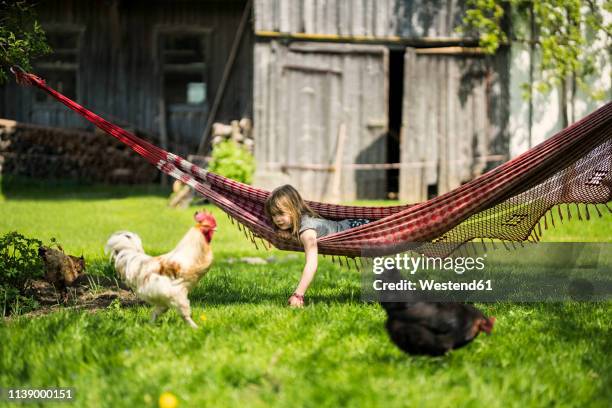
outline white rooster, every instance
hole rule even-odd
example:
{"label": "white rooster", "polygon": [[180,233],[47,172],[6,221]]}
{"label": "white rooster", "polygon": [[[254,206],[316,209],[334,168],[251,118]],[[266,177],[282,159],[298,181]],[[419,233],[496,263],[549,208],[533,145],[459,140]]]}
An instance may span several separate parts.
{"label": "white rooster", "polygon": [[188,293],[193,288],[209,269],[213,259],[211,244],[212,238],[217,224],[212,214],[207,212],[196,212],[195,217],[196,225],[189,230],[174,249],[166,254],[154,257],[145,254],[140,237],[135,233],[124,231],[114,233],[109,239],[105,247],[105,253],[109,254],[119,275],[126,284],[131,287],[139,298],[154,306],[151,321],[153,322],[163,313],[171,307],[176,308],[186,323],[193,328],[198,328],[192,318]]}

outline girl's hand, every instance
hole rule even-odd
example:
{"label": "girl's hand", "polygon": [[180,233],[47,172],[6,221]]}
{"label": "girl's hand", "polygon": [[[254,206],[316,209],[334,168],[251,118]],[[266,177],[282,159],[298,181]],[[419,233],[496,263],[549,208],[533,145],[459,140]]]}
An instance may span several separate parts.
{"label": "girl's hand", "polygon": [[304,307],[304,297],[305,296],[294,293],[289,299],[287,304],[291,307],[296,308],[300,308]]}

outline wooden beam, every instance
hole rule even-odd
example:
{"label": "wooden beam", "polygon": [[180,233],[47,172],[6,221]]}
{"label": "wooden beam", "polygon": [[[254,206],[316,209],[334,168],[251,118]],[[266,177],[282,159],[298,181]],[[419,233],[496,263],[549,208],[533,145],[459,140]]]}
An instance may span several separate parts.
{"label": "wooden beam", "polygon": [[415,53],[418,55],[486,55],[484,49],[477,47],[475,47],[449,46],[451,47],[442,47],[420,48],[415,49]]}
{"label": "wooden beam", "polygon": [[286,33],[273,31],[255,31],[256,38],[263,40],[268,39],[284,39],[288,40],[333,42],[352,43],[387,44],[395,44],[415,47],[450,46],[476,46],[480,41],[476,38],[437,37],[407,38],[396,36],[387,36],[383,37],[354,35],[350,36],[327,34]]}
{"label": "wooden beam", "polygon": [[231,50],[226,63],[220,84],[215,96],[215,99],[207,119],[206,125],[199,145],[196,153],[199,155],[205,154],[209,146],[211,128],[222,99],[236,56],[247,24],[249,15],[251,14],[252,6],[252,0],[248,0],[245,6],[237,32],[233,42]]}
{"label": "wooden beam", "polygon": [[40,70],[44,70],[67,71],[77,71],[79,67],[79,63],[68,63],[60,62],[62,63],[45,62],[36,63],[36,69]]}
{"label": "wooden beam", "polygon": [[314,43],[297,42],[289,44],[289,50],[293,52],[308,53],[320,53],[343,54],[348,54],[352,55],[359,54],[373,54],[377,55],[382,54],[385,52],[383,48],[379,47],[373,47],[372,44],[357,44],[335,43],[332,44],[328,43]]}
{"label": "wooden beam", "polygon": [[[419,168],[438,164],[434,161],[412,161],[414,162],[396,163],[363,163],[343,164],[339,166],[345,169],[368,170],[381,170],[407,168]],[[294,163],[284,163],[270,162],[264,164],[267,169],[280,169],[281,171],[292,170],[307,170],[331,172],[337,171],[338,166],[334,165],[314,163],[306,163],[302,164]],[[474,157],[474,160],[481,160],[486,162],[501,161],[507,160],[506,155],[489,155],[487,156],[480,156]],[[452,162],[462,162],[464,161],[456,160]]]}
{"label": "wooden beam", "polygon": [[289,64],[282,67],[283,71],[286,70],[292,70],[306,72],[322,73],[326,73],[338,75],[342,75],[342,71],[338,70],[324,68],[311,66]]}
{"label": "wooden beam", "polygon": [[333,172],[330,189],[327,193],[328,200],[331,202],[339,202],[341,198],[341,188],[342,168],[343,170],[342,162],[344,154],[344,147],[346,140],[346,123],[340,123],[338,134],[335,156],[334,164],[331,171]]}

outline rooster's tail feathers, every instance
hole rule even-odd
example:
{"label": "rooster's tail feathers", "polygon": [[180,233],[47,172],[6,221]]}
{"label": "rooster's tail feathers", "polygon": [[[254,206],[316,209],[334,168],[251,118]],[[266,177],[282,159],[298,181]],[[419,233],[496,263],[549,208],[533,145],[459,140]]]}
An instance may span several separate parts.
{"label": "rooster's tail feathers", "polygon": [[105,254],[110,256],[112,261],[121,251],[128,250],[144,253],[144,251],[140,237],[135,233],[127,231],[119,231],[111,235],[105,246]]}

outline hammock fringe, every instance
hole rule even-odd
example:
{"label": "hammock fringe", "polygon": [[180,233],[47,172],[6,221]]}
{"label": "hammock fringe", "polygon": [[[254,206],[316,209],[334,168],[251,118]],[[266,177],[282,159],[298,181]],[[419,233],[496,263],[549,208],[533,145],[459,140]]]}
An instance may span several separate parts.
{"label": "hammock fringe", "polygon": [[590,221],[589,204],[587,204],[585,205],[586,219],[588,221]]}
{"label": "hammock fringe", "polygon": [[255,236],[251,230],[251,241],[254,245],[257,251],[259,251],[259,248],[256,242]]}
{"label": "hammock fringe", "polygon": [[256,240],[253,240],[253,244],[254,244],[257,251],[259,251],[259,246],[257,244]]}
{"label": "hammock fringe", "polygon": [[594,207],[600,218],[604,216],[603,215],[600,211],[597,205],[598,204],[594,204]]}
{"label": "hammock fringe", "polygon": [[486,252],[487,252],[487,249],[484,238],[481,238],[481,242],[483,247],[483,251]]}
{"label": "hammock fringe", "polygon": [[553,228],[557,227],[555,225],[554,214],[551,208],[550,210],[549,208],[548,212],[550,213],[551,223],[551,224]]}
{"label": "hammock fringe", "polygon": [[263,245],[266,249],[268,251],[270,251],[271,250],[273,246],[271,242],[270,242],[265,239],[261,238],[261,241]]}
{"label": "hammock fringe", "polygon": [[542,220],[540,220],[542,219],[538,220],[537,227],[537,232],[540,237],[542,234],[541,223],[542,225]]}

